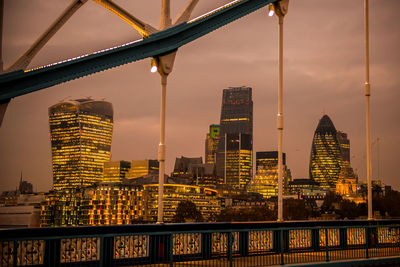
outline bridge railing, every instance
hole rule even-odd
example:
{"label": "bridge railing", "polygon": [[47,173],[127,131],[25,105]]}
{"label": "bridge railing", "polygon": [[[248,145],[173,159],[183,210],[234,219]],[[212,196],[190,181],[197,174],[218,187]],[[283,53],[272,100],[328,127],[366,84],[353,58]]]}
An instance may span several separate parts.
{"label": "bridge railing", "polygon": [[400,256],[400,221],[326,221],[321,222],[257,223],[220,223],[113,226],[97,227],[76,227],[2,230],[0,234],[0,266],[135,266],[139,265],[150,266],[205,266],[261,266],[332,261],[381,257]]}

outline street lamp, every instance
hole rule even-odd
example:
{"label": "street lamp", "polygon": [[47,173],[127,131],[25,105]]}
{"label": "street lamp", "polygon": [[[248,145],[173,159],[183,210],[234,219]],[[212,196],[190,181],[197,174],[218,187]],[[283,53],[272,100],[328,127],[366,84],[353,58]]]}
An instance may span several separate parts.
{"label": "street lamp", "polygon": [[371,153],[371,140],[370,117],[370,100],[371,90],[369,80],[369,0],[364,0],[364,26],[365,48],[365,86],[366,108],[366,147],[367,173],[368,207],[368,220],[373,220],[372,201],[372,177],[371,179],[372,174]]}
{"label": "street lamp", "polygon": [[277,119],[278,141],[278,212],[277,221],[283,221],[283,176],[282,178],[283,170],[283,154],[282,150],[283,134],[283,128],[284,124],[283,117],[283,24],[284,16],[288,13],[288,8],[289,0],[282,0],[269,5],[269,10],[268,15],[272,17],[274,13],[278,17],[279,27],[279,40],[278,63],[278,110]]}
{"label": "street lamp", "polygon": [[161,96],[160,119],[160,141],[158,149],[159,173],[158,203],[157,223],[163,223],[163,202],[164,184],[165,162],[166,156],[165,133],[166,107],[166,98],[167,78],[172,70],[176,52],[155,58],[151,58],[151,72],[154,73],[158,71],[161,77]]}
{"label": "street lamp", "polygon": [[150,68],[151,73],[154,73],[158,71],[158,67],[157,62],[155,58],[152,58],[151,61],[151,70]]}

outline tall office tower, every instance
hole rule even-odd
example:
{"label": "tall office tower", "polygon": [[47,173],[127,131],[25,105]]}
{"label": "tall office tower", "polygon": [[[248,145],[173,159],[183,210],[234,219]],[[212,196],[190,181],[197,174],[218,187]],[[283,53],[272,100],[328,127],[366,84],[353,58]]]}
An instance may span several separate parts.
{"label": "tall office tower", "polygon": [[130,170],[131,164],[131,162],[125,161],[109,161],[111,162],[106,162],[104,163],[103,174],[102,182],[111,182],[109,183],[118,182],[122,182],[125,177],[126,179],[126,173]]}
{"label": "tall office tower", "polygon": [[350,166],[350,141],[348,138],[346,133],[339,131],[338,130],[337,135],[338,141],[340,146],[341,154],[343,162],[344,165],[349,166]]}
{"label": "tall office tower", "polygon": [[207,133],[205,145],[205,163],[215,164],[216,162],[216,155],[220,138],[220,125],[212,124],[209,128],[209,133]]}
{"label": "tall office tower", "polygon": [[159,164],[158,160],[149,160],[145,159],[147,160],[132,160],[131,163],[131,167],[129,171],[128,171],[126,175],[126,179],[132,179],[151,174],[158,174],[159,172]]}
{"label": "tall office tower", "polygon": [[339,174],[343,165],[342,153],[340,148],[340,144],[337,137],[337,132],[330,118],[325,114],[320,120],[318,125],[314,134],[311,151],[309,170],[310,178],[319,183],[322,188],[327,189],[335,189]]}
{"label": "tall office tower", "polygon": [[53,186],[56,190],[81,186],[89,186],[96,182],[101,180],[102,176],[104,162],[110,161],[110,155],[113,126],[113,108],[111,103],[105,101],[86,98],[61,102],[50,107],[49,110],[49,119],[52,151],[53,173]]}
{"label": "tall office tower", "polygon": [[217,175],[223,177],[224,183],[239,189],[244,189],[252,177],[252,150],[253,146],[252,142],[253,132],[253,111],[252,88],[246,87],[237,87],[225,89],[223,91],[220,126],[220,140],[218,145],[217,160]]}
{"label": "tall office tower", "polygon": [[[249,184],[247,188],[248,192],[254,192],[262,194],[264,197],[268,198],[273,196],[277,196],[278,192],[278,151],[265,151],[261,152],[256,152],[256,174]],[[291,180],[291,174],[290,169],[287,168],[286,163],[286,155],[287,154],[283,153],[283,171],[284,191],[287,192],[288,190],[288,185]]]}

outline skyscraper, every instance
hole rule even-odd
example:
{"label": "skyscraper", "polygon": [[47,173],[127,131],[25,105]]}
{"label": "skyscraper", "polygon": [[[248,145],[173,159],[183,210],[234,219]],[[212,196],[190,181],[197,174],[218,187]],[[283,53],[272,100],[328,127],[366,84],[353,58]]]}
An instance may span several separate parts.
{"label": "skyscraper", "polygon": [[217,156],[217,175],[223,177],[224,183],[239,189],[244,189],[252,177],[252,151],[253,145],[252,141],[253,133],[253,111],[252,88],[246,87],[232,87],[223,90],[220,125],[221,125]]}
{"label": "skyscraper", "polygon": [[310,178],[314,180],[320,184],[320,186],[326,189],[335,189],[339,174],[343,165],[343,159],[342,152],[339,141],[338,142],[337,132],[330,118],[325,114],[320,120],[314,134],[311,151],[309,168]]}
{"label": "skyscraper", "polygon": [[61,102],[50,107],[49,112],[50,135],[52,152],[53,174],[53,185],[54,189],[59,189],[72,188],[80,186],[89,186],[96,182],[101,180],[104,162],[110,161],[110,155],[113,125],[113,108],[111,103],[105,101],[86,98]]}
{"label": "skyscraper", "polygon": [[205,163],[215,164],[216,162],[216,155],[220,138],[220,125],[212,124],[209,128],[209,133],[207,133],[205,145]]}

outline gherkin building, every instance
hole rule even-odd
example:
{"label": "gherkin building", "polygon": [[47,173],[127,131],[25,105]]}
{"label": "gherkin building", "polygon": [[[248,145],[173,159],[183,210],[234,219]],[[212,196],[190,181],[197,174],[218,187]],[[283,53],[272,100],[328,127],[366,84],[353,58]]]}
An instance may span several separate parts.
{"label": "gherkin building", "polygon": [[327,189],[334,189],[336,185],[341,169],[343,166],[343,158],[339,142],[337,136],[337,132],[330,118],[325,114],[320,120],[314,134],[311,151],[309,170],[310,178],[319,183],[322,188]]}

